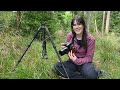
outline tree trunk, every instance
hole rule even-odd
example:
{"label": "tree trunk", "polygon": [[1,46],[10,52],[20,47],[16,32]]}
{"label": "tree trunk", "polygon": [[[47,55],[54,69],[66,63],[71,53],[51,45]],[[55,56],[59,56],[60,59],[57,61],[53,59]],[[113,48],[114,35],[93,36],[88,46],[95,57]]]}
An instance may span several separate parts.
{"label": "tree trunk", "polygon": [[105,11],[103,11],[103,15],[102,26],[102,30],[101,28],[102,36],[104,32],[104,28],[105,16]]}
{"label": "tree trunk", "polygon": [[110,11],[107,11],[106,24],[106,28],[105,33],[108,33],[109,32],[109,28],[110,18]]}
{"label": "tree trunk", "polygon": [[21,11],[17,11],[17,32],[20,32],[21,22]]}
{"label": "tree trunk", "polygon": [[95,30],[98,35],[98,30],[96,21],[96,17],[95,20]]}
{"label": "tree trunk", "polygon": [[95,22],[94,20],[95,26],[95,30],[98,35],[98,31],[96,19],[96,15],[94,16],[95,20],[94,18]]}
{"label": "tree trunk", "polygon": [[91,12],[89,11],[87,11],[87,31],[90,32],[90,16]]}

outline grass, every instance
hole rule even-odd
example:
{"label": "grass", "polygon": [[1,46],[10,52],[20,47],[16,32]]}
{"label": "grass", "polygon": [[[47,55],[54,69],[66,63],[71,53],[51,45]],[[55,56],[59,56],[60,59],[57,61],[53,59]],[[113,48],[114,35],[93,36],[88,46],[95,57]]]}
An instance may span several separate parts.
{"label": "grass", "polygon": [[[119,73],[120,75],[120,56],[119,47],[120,49],[119,43],[120,37],[118,37],[114,34],[110,33],[112,34],[105,35],[103,36],[99,35],[95,36],[96,38],[96,48],[94,58],[94,62],[96,65],[96,67],[105,71],[110,74],[107,78],[114,79],[118,79],[120,78]],[[106,77],[102,77],[103,79]]]}
{"label": "grass", "polygon": [[[19,35],[14,34],[14,32],[12,31],[7,31],[5,32],[0,32],[0,78],[3,79],[59,79],[59,78],[52,70],[54,64],[59,61],[56,53],[54,49],[50,40],[51,39],[47,39],[47,44],[46,44],[48,59],[42,59],[42,52],[41,54],[42,48],[42,42],[39,42],[41,41],[35,39],[31,46],[28,50],[24,56],[21,61],[16,68],[16,69],[13,73],[12,69],[13,70],[16,63],[24,51],[27,46],[31,41],[32,37],[32,35],[31,35],[28,37],[23,37]],[[96,47],[94,57],[94,61],[93,61],[96,66],[96,68],[101,69],[105,71],[110,74],[107,78],[112,79],[119,79],[120,77],[120,47],[119,45],[120,37],[115,36],[114,34],[104,35],[104,36],[93,34],[95,36],[96,40]],[[60,43],[65,42],[65,36],[59,36],[58,34],[58,36],[54,41],[57,50],[60,50]],[[67,56],[65,55],[61,57],[63,61],[67,60]],[[105,76],[101,76],[100,79],[106,79],[106,77]]]}

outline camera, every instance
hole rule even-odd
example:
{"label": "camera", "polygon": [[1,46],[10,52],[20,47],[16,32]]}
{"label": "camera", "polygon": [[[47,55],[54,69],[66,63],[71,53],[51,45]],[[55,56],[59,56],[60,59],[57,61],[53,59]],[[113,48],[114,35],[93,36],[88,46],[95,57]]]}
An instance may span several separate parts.
{"label": "camera", "polygon": [[66,42],[64,46],[66,46],[66,47],[59,51],[59,53],[62,57],[64,54],[68,54],[68,52],[72,50],[73,54],[75,52],[75,48],[74,48],[72,43],[67,42],[67,44]]}

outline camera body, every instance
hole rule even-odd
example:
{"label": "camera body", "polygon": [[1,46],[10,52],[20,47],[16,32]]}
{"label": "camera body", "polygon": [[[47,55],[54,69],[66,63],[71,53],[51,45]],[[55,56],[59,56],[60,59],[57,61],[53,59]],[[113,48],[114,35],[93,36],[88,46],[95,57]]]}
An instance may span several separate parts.
{"label": "camera body", "polygon": [[68,52],[72,50],[73,54],[75,51],[75,49],[72,43],[67,42],[67,44],[66,42],[64,46],[66,46],[66,47],[59,51],[59,54],[62,56],[66,54],[68,54]]}

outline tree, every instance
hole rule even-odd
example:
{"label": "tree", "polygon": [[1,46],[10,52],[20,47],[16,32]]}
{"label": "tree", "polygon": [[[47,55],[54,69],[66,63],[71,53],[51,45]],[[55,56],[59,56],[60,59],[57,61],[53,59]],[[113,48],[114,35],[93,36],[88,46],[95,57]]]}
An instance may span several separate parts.
{"label": "tree", "polygon": [[96,14],[95,12],[94,21],[95,28],[94,28],[96,33],[98,34],[98,29],[96,19]]}
{"label": "tree", "polygon": [[89,33],[90,29],[90,16],[91,12],[89,10],[87,13],[87,30]]}
{"label": "tree", "polygon": [[20,32],[21,20],[21,11],[17,11],[17,31]]}
{"label": "tree", "polygon": [[104,31],[104,27],[105,17],[105,11],[103,11],[103,17],[102,22],[102,26],[101,31],[103,36]]}
{"label": "tree", "polygon": [[108,33],[109,31],[110,18],[110,11],[107,11],[106,24],[106,28],[105,33]]}

